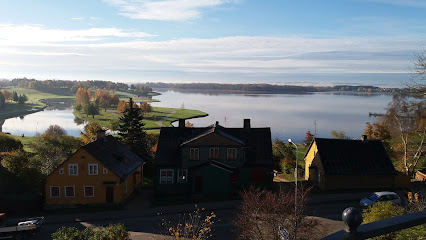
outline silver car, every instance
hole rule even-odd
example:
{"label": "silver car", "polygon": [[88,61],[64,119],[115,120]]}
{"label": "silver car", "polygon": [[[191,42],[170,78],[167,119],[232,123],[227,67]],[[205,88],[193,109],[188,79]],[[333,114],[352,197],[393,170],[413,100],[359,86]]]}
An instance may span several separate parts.
{"label": "silver car", "polygon": [[401,203],[401,199],[396,193],[392,192],[382,191],[384,192],[375,192],[371,195],[368,197],[361,199],[360,202],[361,207],[368,207],[378,202],[390,201],[395,204],[399,204]]}

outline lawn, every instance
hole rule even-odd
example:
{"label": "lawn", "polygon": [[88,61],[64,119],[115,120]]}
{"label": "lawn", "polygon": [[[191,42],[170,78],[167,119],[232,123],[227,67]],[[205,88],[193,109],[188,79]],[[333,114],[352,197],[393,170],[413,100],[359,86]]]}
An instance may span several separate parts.
{"label": "lawn", "polygon": [[[180,109],[167,108],[157,107],[153,107],[153,111],[148,113],[144,114],[144,118],[143,123],[145,123],[144,129],[148,130],[152,130],[161,128],[161,123],[164,126],[172,126],[171,123],[178,120],[179,118],[183,118],[187,119],[206,116],[207,114],[201,111],[196,110]],[[99,115],[94,116],[83,114],[82,112],[74,111],[74,115],[79,118],[85,121],[92,122],[97,122],[103,126],[110,127],[110,123],[113,121],[118,121],[120,114],[118,114],[116,109],[107,109],[107,111],[101,110]]]}

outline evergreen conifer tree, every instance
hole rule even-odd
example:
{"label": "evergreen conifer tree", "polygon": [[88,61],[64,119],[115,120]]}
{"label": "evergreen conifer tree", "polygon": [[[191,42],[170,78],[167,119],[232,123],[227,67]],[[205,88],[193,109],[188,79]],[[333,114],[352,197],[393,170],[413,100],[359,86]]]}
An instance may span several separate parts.
{"label": "evergreen conifer tree", "polygon": [[134,105],[132,98],[130,98],[128,107],[124,110],[123,114],[119,119],[119,126],[118,130],[119,132],[120,140],[124,145],[141,158],[146,162],[149,161],[149,156],[145,131],[143,129],[144,123],[142,123],[143,117],[142,113],[138,107]]}

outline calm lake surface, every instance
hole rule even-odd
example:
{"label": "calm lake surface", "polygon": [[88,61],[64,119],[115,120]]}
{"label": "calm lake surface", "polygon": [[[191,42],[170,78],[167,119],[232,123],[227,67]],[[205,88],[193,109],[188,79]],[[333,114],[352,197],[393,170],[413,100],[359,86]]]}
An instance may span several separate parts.
{"label": "calm lake surface", "polygon": [[349,137],[360,138],[364,130],[366,121],[375,122],[375,117],[369,117],[369,112],[383,113],[388,104],[392,99],[392,95],[388,94],[344,93],[338,92],[303,94],[228,94],[222,93],[212,94],[168,91],[159,91],[162,95],[154,97],[161,102],[152,103],[153,106],[180,108],[183,104],[186,109],[196,109],[209,113],[208,117],[188,120],[197,127],[207,126],[219,121],[220,125],[227,127],[243,127],[243,118],[250,118],[252,127],[271,127],[272,137],[283,139],[291,138],[297,142],[302,142],[307,129],[315,133],[315,121],[317,126],[316,131],[318,137],[330,137],[331,129],[344,130]]}
{"label": "calm lake surface", "polygon": [[[153,98],[162,101],[152,103],[153,106],[176,108],[196,109],[206,112],[210,116],[188,120],[197,127],[204,127],[219,121],[220,125],[227,127],[242,127],[244,118],[251,119],[251,127],[271,127],[272,137],[283,139],[291,138],[297,142],[302,142],[308,129],[314,134],[316,125],[316,132],[318,137],[329,137],[332,129],[345,131],[349,137],[359,138],[362,134],[367,121],[374,122],[376,118],[368,116],[369,112],[383,113],[387,105],[392,99],[392,95],[386,94],[340,93],[342,92],[326,93],[298,94],[233,94],[220,92],[213,94],[186,92],[181,92],[155,89],[162,94]],[[6,119],[2,127],[3,132],[9,132],[14,135],[21,135],[32,136],[37,133],[43,133],[49,125],[56,124],[65,128],[69,135],[79,136],[84,126],[75,123],[71,107],[60,110],[48,110],[28,115],[23,118]]]}

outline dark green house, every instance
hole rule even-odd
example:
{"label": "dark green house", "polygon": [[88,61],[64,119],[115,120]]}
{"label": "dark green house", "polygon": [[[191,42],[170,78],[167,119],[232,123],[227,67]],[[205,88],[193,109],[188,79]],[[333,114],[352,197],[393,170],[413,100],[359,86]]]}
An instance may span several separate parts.
{"label": "dark green house", "polygon": [[244,119],[244,124],[242,128],[228,128],[220,126],[218,122],[211,126],[200,128],[185,128],[185,119],[181,119],[178,127],[163,127],[161,130],[155,160],[155,189],[157,195],[180,194],[185,194],[186,196],[201,195],[207,196],[212,195],[229,195],[252,185],[262,187],[268,187],[273,181],[272,167],[272,148],[270,128],[251,128],[249,119]]}

